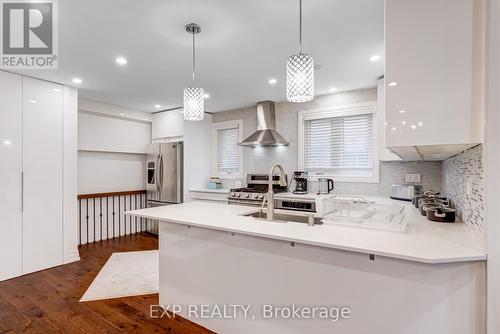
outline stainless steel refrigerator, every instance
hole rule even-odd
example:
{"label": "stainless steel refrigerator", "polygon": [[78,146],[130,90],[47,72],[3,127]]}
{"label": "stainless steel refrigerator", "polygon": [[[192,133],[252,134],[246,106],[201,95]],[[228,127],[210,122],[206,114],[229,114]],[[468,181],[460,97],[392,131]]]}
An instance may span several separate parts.
{"label": "stainless steel refrigerator", "polygon": [[[146,186],[147,194],[147,207],[153,207],[183,203],[183,142],[170,143],[152,144],[148,146],[146,161],[146,178],[147,182]],[[147,232],[158,234],[157,221],[149,220],[147,226]]]}

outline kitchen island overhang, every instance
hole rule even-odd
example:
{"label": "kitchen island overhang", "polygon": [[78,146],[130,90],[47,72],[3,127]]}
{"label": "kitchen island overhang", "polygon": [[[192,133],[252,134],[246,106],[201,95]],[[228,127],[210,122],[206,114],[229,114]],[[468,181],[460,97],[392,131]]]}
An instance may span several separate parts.
{"label": "kitchen island overhang", "polygon": [[445,224],[428,221],[416,211],[411,209],[411,203],[406,204],[409,208],[405,214],[410,226],[407,233],[388,232],[361,228],[355,228],[326,224],[311,226],[306,224],[290,222],[286,223],[269,222],[264,220],[247,216],[252,213],[257,212],[259,208],[244,206],[202,202],[190,202],[182,204],[136,210],[125,212],[129,215],[184,225],[272,239],[328,248],[369,254],[417,262],[435,264],[486,260],[486,254],[473,235],[463,223]]}
{"label": "kitchen island overhang", "polygon": [[[256,220],[244,215],[256,210],[255,208],[206,203],[185,203],[179,205],[133,211],[128,213],[161,221],[159,234],[160,242],[160,305],[182,305],[180,315],[215,331],[223,333],[249,333],[262,332],[285,333],[330,333],[333,329],[343,333],[359,333],[369,330],[388,333],[483,333],[484,324],[485,272],[484,253],[456,227],[447,230],[437,224],[434,236],[417,223],[405,234],[324,225],[311,227],[297,223],[283,224]],[[338,310],[348,306],[351,316],[333,321],[319,318],[309,319],[286,318],[282,315],[265,318],[265,306],[290,308],[294,305],[308,308],[322,306]],[[205,305],[213,309],[215,305],[249,305],[253,317],[245,317],[243,313],[232,319],[216,317],[198,317],[188,309],[193,305]],[[418,237],[423,244],[410,253],[412,243],[418,245]],[[387,238],[384,242],[369,242],[374,237]],[[436,244],[442,234],[448,237],[441,239],[442,247]],[[366,254],[377,254],[374,262]],[[441,252],[433,252],[432,248],[441,248]],[[331,232],[335,237],[326,237]]]}

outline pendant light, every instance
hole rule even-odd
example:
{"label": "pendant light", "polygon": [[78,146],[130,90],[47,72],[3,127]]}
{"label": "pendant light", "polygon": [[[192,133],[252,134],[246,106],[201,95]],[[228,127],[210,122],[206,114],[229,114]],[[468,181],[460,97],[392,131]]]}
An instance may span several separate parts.
{"label": "pendant light", "polygon": [[183,107],[184,119],[190,121],[198,121],[203,120],[204,116],[204,90],[200,87],[196,87],[195,80],[195,35],[201,32],[200,26],[194,23],[191,23],[186,26],[186,31],[192,35],[192,42],[193,46],[192,55],[192,86],[184,88],[183,95]]}
{"label": "pendant light", "polygon": [[305,102],[313,100],[314,96],[314,61],[311,56],[302,52],[302,0],[299,0],[299,54],[290,56],[287,61],[287,100],[290,102]]}

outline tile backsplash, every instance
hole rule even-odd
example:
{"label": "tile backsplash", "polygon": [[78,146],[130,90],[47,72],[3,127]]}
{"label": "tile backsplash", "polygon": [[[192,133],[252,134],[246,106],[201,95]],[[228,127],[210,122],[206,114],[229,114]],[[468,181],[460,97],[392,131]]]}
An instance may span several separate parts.
{"label": "tile backsplash", "polygon": [[363,183],[341,182],[336,182],[336,192],[340,194],[361,194],[377,196],[389,196],[391,193],[391,188],[392,184],[405,184],[405,174],[421,174],[421,184],[425,190],[432,190],[440,192],[442,188],[441,179],[441,162],[433,162],[429,161],[421,162],[404,162],[396,161],[394,162],[380,162],[380,178],[379,183]]}
{"label": "tile backsplash", "polygon": [[484,245],[485,230],[484,185],[483,150],[482,145],[478,145],[460,154],[445,160],[442,167],[443,191],[451,200],[451,204],[457,211],[458,216],[476,235],[480,243]]}

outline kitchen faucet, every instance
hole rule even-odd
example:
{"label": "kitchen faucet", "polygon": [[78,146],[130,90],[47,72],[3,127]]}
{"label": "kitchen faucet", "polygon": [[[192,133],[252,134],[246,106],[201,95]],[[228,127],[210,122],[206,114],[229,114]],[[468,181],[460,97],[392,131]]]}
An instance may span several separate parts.
{"label": "kitchen faucet", "polygon": [[279,180],[279,184],[283,187],[287,185],[286,178],[286,176],[284,168],[280,163],[275,163],[272,167],[269,174],[268,181],[267,205],[267,220],[271,222],[274,218],[274,203],[273,180],[273,174],[275,169],[278,168],[280,172]]}

